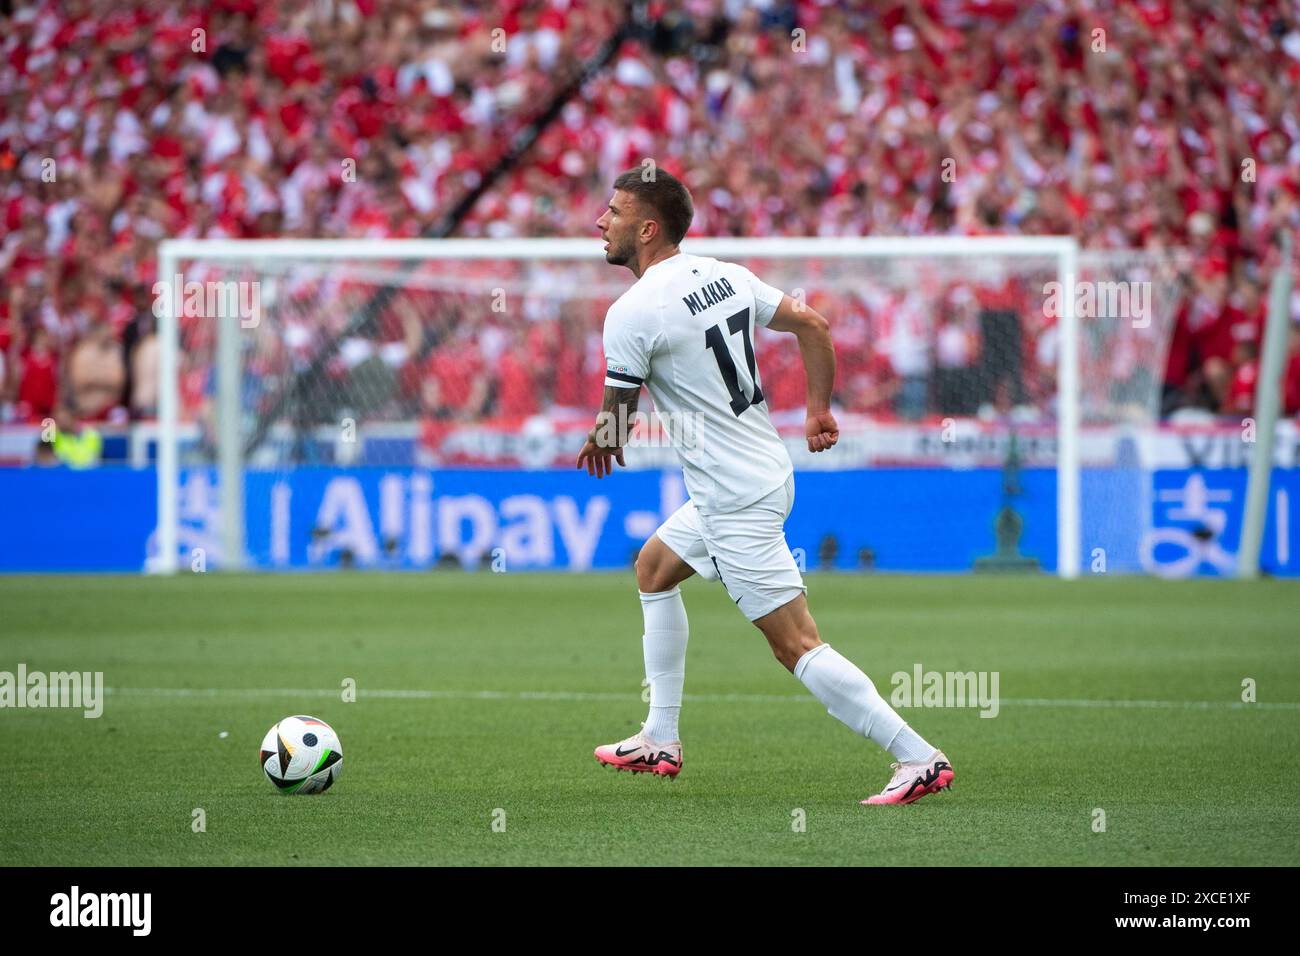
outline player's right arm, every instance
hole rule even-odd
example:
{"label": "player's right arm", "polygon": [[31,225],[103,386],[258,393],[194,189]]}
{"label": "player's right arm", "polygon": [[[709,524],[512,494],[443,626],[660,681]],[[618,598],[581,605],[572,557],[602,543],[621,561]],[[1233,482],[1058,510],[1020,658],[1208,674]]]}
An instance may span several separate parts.
{"label": "player's right arm", "polygon": [[577,468],[586,467],[590,475],[601,478],[613,473],[612,459],[625,466],[623,446],[628,437],[629,425],[637,410],[641,386],[616,387],[606,384],[601,409],[597,417],[597,423],[589,433],[577,459]]}
{"label": "player's right arm", "polygon": [[783,295],[780,303],[768,324],[769,329],[793,333],[798,341],[807,381],[807,405],[806,436],[810,452],[821,452],[835,445],[839,436],[838,424],[829,409],[835,374],[835,354],[828,321],[816,311],[806,304],[795,300],[789,295]]}
{"label": "player's right arm", "polygon": [[655,345],[655,337],[642,313],[616,302],[607,314],[603,331],[603,344],[606,360],[605,388],[601,411],[578,456],[576,468],[587,467],[588,473],[599,479],[611,474],[614,460],[625,465],[622,448],[627,440],[636,413],[640,390],[650,374],[650,363]]}

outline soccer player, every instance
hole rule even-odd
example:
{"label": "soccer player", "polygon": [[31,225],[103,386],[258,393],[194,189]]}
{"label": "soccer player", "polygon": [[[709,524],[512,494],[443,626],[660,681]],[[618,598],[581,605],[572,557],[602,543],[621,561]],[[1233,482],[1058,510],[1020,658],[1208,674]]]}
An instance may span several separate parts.
{"label": "soccer player", "polygon": [[819,313],[764,283],[745,267],[679,251],[694,214],[687,187],[666,171],[635,168],[616,178],[612,199],[598,221],[608,263],[629,267],[638,281],[609,308],[603,329],[607,367],[602,410],[576,461],[599,479],[623,462],[624,424],[633,420],[642,384],[649,388],[658,412],[671,423],[690,499],[647,540],[634,566],[644,614],[644,662],[650,690],[649,714],[638,735],[594,750],[598,762],[621,769],[674,776],[683,768],[678,730],[689,625],[678,585],[694,574],[721,582],[741,611],[765,635],[776,658],[826,706],[830,714],[894,755],[893,774],[885,788],[862,804],[905,804],[947,787],[955,776],[947,757],[912,730],[886,702],[866,674],[821,639],[805,599],[805,585],[782,531],[794,501],[793,466],[765,407],[753,346],[754,325],[796,335],[807,376],[806,439],[810,452],[826,452],[838,441],[838,425],[829,408],[836,364],[828,323]]}

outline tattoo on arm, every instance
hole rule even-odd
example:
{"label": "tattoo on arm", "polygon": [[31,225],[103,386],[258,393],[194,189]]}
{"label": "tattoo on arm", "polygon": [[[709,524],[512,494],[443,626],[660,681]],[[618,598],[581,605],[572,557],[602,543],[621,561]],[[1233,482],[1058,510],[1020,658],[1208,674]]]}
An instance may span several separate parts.
{"label": "tattoo on arm", "polygon": [[625,406],[629,417],[636,412],[641,390],[640,386],[628,387],[613,387],[606,385],[604,391],[602,406],[602,412],[613,412],[617,414],[618,406]]}
{"label": "tattoo on arm", "polygon": [[641,387],[614,387],[606,385],[604,391],[601,411],[597,417],[597,424],[591,434],[599,447],[612,449],[622,447],[627,441],[632,419],[636,415]]}

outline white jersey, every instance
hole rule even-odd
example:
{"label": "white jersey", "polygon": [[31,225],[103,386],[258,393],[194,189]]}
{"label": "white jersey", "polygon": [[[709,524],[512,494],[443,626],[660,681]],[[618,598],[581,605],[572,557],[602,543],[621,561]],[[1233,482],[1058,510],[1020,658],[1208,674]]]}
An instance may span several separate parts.
{"label": "white jersey", "polygon": [[696,508],[705,515],[736,512],[782,486],[793,470],[791,460],[770,419],[762,393],[754,349],[754,326],[769,324],[784,294],[763,282],[741,265],[680,253],[649,267],[638,281],[609,308],[604,325],[604,348],[607,364],[605,385],[624,388],[646,384],[682,462],[686,487]]}

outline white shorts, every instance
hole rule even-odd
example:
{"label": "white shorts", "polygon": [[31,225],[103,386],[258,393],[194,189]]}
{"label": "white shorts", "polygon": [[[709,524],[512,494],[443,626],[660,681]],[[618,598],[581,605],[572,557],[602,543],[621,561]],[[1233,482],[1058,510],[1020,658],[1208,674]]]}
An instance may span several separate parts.
{"label": "white shorts", "polygon": [[753,621],[779,608],[806,591],[801,574],[784,536],[784,523],[792,509],[794,498],[794,479],[792,474],[784,484],[752,504],[736,512],[711,515],[701,515],[689,499],[654,532],[676,554],[706,580],[721,580],[728,593],[748,619]]}

